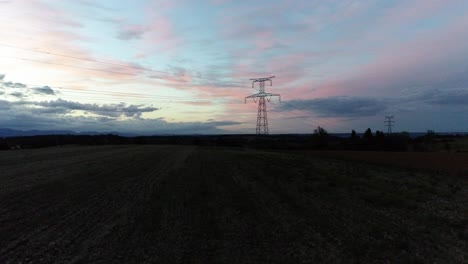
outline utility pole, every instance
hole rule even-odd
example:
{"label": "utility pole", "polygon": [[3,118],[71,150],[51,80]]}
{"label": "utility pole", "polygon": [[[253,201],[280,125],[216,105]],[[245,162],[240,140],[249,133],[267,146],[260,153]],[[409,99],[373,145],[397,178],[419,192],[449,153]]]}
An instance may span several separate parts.
{"label": "utility pole", "polygon": [[282,97],[278,94],[266,93],[265,90],[265,82],[268,81],[270,82],[270,86],[272,86],[272,80],[270,80],[276,76],[272,76],[270,77],[249,79],[252,80],[252,89],[255,83],[259,82],[259,92],[255,94],[245,97],[245,104],[248,98],[252,98],[255,103],[258,97],[258,110],[257,119],[256,134],[262,134],[267,135],[269,134],[266,104],[265,98],[270,103],[271,97],[278,96],[280,102]]}
{"label": "utility pole", "polygon": [[385,120],[384,122],[387,127],[387,134],[392,134],[392,127],[395,122],[394,119],[393,121],[394,116],[385,116]]}

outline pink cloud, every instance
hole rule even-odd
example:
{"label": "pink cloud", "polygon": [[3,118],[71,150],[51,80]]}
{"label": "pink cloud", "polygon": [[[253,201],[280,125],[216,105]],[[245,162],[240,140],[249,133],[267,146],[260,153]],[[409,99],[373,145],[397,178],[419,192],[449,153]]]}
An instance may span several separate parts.
{"label": "pink cloud", "polygon": [[171,17],[168,15],[168,11],[178,5],[183,5],[185,1],[167,1],[166,0],[149,3],[144,11],[145,22],[141,25],[135,25],[131,26],[135,32],[139,32],[143,41],[139,54],[140,58],[144,54],[163,54],[166,56],[170,56],[171,54],[175,54],[184,42],[184,38],[176,29]]}
{"label": "pink cloud", "polygon": [[[82,43],[89,43],[95,40],[76,32],[82,25],[78,17],[72,16],[61,8],[42,1],[28,1],[18,0],[7,6],[8,10],[3,10],[11,17],[5,19],[14,19],[13,27],[18,27],[23,34],[17,34],[11,31],[10,24],[0,23],[0,31],[6,33],[9,38],[6,42],[12,47],[2,47],[12,51],[13,58],[26,60],[16,60],[15,67],[21,69],[20,65],[35,65],[42,71],[49,70],[54,77],[58,79],[68,75],[68,79],[89,79],[89,77],[113,80],[129,80],[143,75],[145,71],[141,69],[137,69],[138,65],[104,56],[96,56],[82,46]],[[139,30],[140,28],[129,27],[130,30]],[[109,64],[104,64],[96,61],[103,61]],[[25,10],[25,12],[17,12],[17,10]],[[35,10],[29,14],[28,10]],[[56,54],[65,56],[58,56]]]}
{"label": "pink cloud", "polygon": [[225,4],[231,2],[231,0],[211,0],[211,2],[217,5],[220,5]]}
{"label": "pink cloud", "polygon": [[318,87],[320,92],[315,93],[318,96],[329,95],[344,95],[365,94],[377,96],[384,95],[394,95],[399,93],[402,89],[420,86],[430,86],[454,73],[450,68],[454,66],[453,64],[461,64],[468,56],[465,48],[468,44],[468,38],[466,34],[466,29],[468,25],[468,19],[464,18],[460,18],[452,23],[446,28],[437,32],[432,32],[396,46],[386,47],[380,50],[376,59],[356,69],[343,77],[337,77],[324,82]]}
{"label": "pink cloud", "polygon": [[[447,6],[447,2],[438,0],[419,0],[415,1],[404,1],[399,4],[394,6],[387,11],[382,17],[382,24],[395,26],[397,24],[401,25],[410,24],[416,21],[433,16],[435,14],[445,7]],[[450,5],[455,5],[461,1],[455,0],[456,1],[451,1]]]}

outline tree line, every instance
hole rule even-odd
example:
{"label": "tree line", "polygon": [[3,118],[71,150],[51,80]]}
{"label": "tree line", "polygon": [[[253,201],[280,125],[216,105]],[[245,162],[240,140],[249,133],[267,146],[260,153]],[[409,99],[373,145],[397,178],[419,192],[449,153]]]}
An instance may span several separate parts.
{"label": "tree line", "polygon": [[312,134],[258,135],[196,135],[124,137],[110,134],[102,135],[51,135],[16,137],[0,138],[0,150],[12,150],[17,149],[50,147],[54,146],[59,147],[70,145],[109,145],[132,144],[160,144],[183,145],[193,145],[221,147],[257,148],[266,149],[299,150],[348,150],[409,151],[427,151],[440,150],[441,142],[444,150],[450,150],[450,143],[453,138],[437,135],[434,131],[430,130],[423,136],[412,138],[408,132],[388,134],[378,130],[374,132],[369,128],[361,135],[354,130],[346,137],[331,135],[323,127],[317,127]]}

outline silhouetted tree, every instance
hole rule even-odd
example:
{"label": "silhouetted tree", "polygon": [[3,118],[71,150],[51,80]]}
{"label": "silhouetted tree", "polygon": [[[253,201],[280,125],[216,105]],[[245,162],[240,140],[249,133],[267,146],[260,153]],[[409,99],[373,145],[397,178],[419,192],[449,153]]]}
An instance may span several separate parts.
{"label": "silhouetted tree", "polygon": [[378,141],[383,141],[385,137],[385,135],[383,131],[381,131],[377,130],[375,134],[377,142]]}
{"label": "silhouetted tree", "polygon": [[351,140],[353,140],[353,141],[359,138],[358,137],[358,136],[355,130],[352,130],[351,135]]}
{"label": "silhouetted tree", "polygon": [[316,135],[320,137],[324,137],[328,136],[328,132],[323,128],[319,126],[318,125],[317,129],[314,129],[314,135]]}
{"label": "silhouetted tree", "polygon": [[373,139],[373,135],[371,130],[369,127],[365,132],[363,136],[363,138],[367,140],[371,140]]}
{"label": "silhouetted tree", "polygon": [[427,130],[427,131],[426,135],[430,135],[435,136],[436,134],[434,130]]}
{"label": "silhouetted tree", "polygon": [[375,133],[375,148],[378,149],[383,149],[385,144],[385,135],[383,131],[381,131],[377,130]]}
{"label": "silhouetted tree", "polygon": [[314,134],[312,138],[313,145],[316,147],[323,149],[324,148],[328,145],[328,132],[323,128],[319,126],[318,125],[317,129],[314,129]]}

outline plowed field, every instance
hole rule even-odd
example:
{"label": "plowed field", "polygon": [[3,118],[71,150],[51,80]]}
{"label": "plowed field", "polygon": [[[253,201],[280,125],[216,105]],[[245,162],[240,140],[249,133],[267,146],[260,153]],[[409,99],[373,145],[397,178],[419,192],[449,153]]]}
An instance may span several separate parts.
{"label": "plowed field", "polygon": [[342,158],[350,160],[367,162],[379,164],[385,164],[408,168],[424,169],[429,170],[441,170],[446,171],[452,174],[465,174],[468,178],[468,153],[440,152],[395,152],[373,151],[314,151],[309,154],[319,157],[325,157]]}
{"label": "plowed field", "polygon": [[466,177],[448,177],[442,172],[419,171],[340,160],[330,160],[303,153],[284,153],[234,149],[221,149],[186,146],[106,146],[102,147],[70,147],[0,152],[0,263],[357,263],[465,263],[468,259],[468,194]]}

